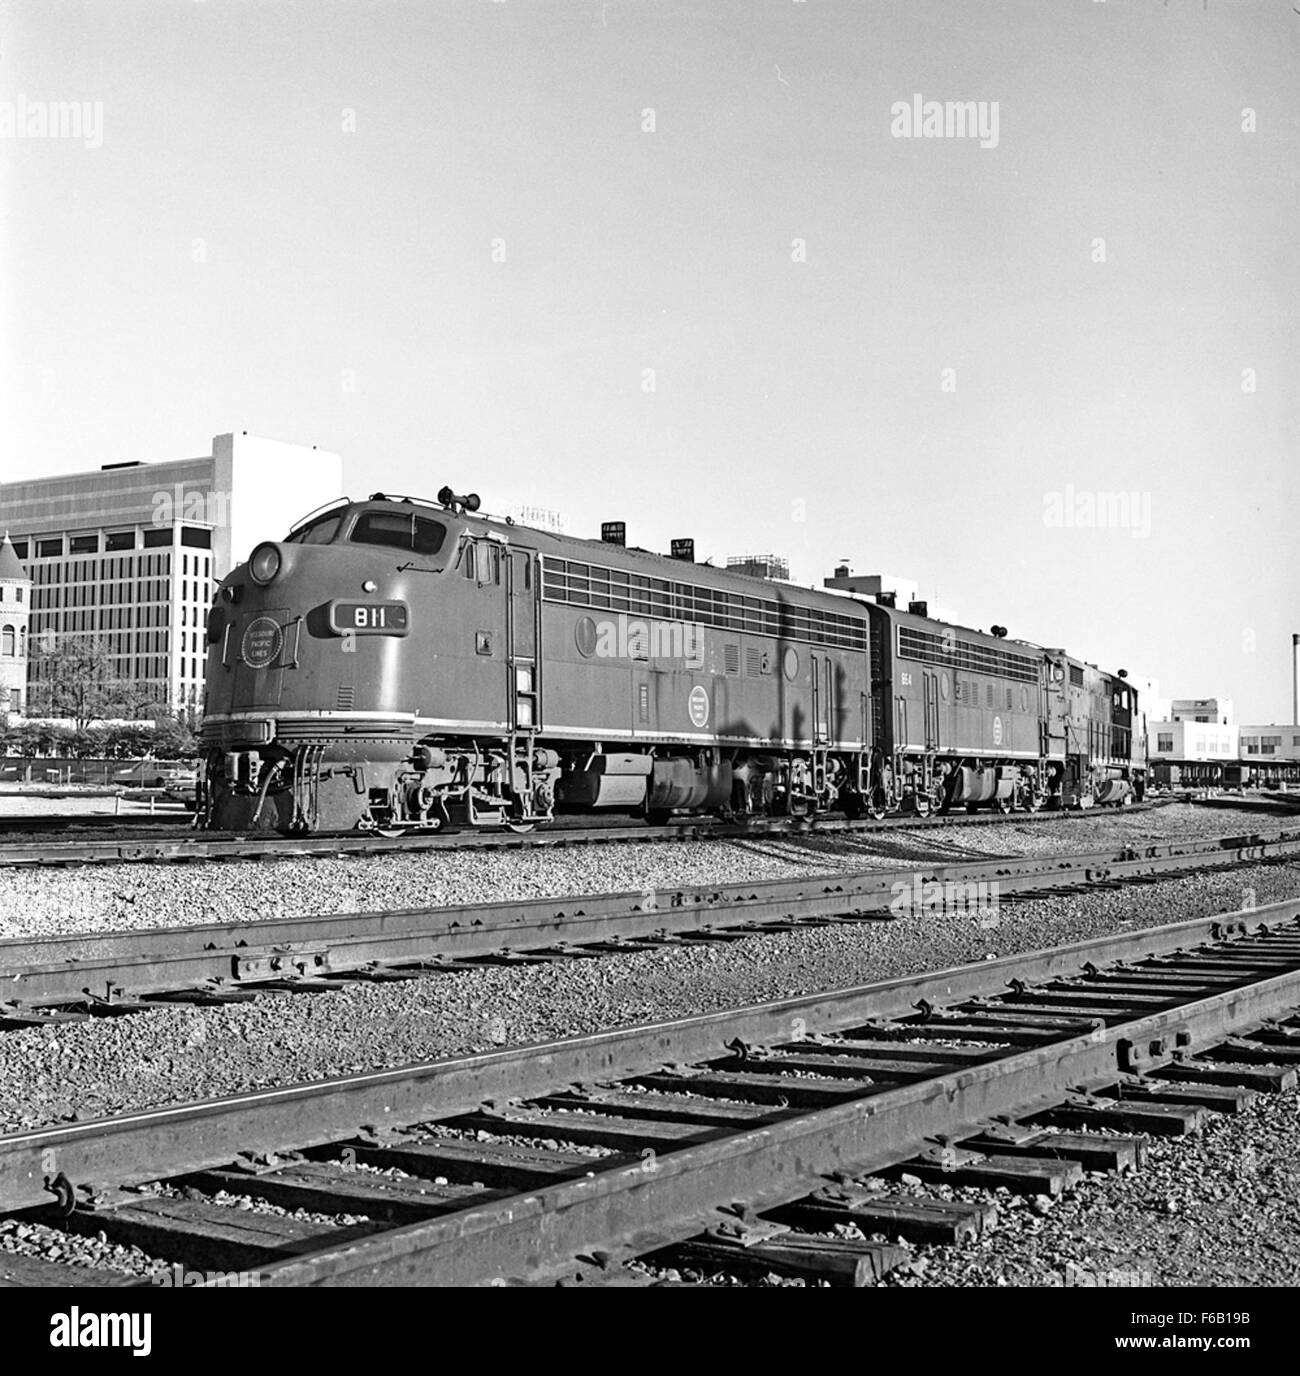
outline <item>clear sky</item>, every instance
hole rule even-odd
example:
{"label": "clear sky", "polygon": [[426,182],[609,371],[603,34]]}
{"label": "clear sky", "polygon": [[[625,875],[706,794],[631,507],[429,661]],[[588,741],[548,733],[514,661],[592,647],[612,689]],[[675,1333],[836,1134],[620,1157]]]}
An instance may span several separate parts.
{"label": "clear sky", "polygon": [[[632,543],[665,550],[672,536],[694,535],[699,556],[783,552],[800,582],[820,582],[836,562],[908,576],[956,615],[1158,678],[1165,696],[1233,696],[1240,721],[1290,720],[1290,632],[1300,630],[1297,446],[1300,374],[1300,16],[1286,0],[432,0],[14,0],[0,5],[0,478],[206,453],[212,434],[238,428],[342,451],[350,492],[478,490],[491,511],[527,504],[562,512],[572,534],[623,518]],[[997,139],[904,137],[894,106],[916,98],[996,104]],[[23,108],[50,101],[99,103],[103,125],[80,138],[38,138],[20,127]],[[1110,524],[1085,524],[1098,493]]]}

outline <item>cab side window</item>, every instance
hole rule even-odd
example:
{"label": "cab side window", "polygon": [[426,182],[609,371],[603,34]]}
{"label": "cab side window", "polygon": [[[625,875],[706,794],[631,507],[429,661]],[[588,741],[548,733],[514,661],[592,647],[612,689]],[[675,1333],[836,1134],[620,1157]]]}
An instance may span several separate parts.
{"label": "cab side window", "polygon": [[476,582],[479,587],[500,585],[502,573],[502,550],[498,544],[489,540],[475,540],[467,543],[463,558],[464,575],[468,579]]}

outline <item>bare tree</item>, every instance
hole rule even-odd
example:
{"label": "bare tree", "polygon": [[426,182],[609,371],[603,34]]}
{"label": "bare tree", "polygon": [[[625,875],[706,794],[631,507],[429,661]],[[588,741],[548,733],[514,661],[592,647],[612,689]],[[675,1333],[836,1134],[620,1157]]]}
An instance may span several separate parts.
{"label": "bare tree", "polygon": [[57,637],[47,648],[43,640],[34,644],[33,664],[36,671],[29,693],[29,715],[71,719],[78,732],[94,721],[148,715],[159,703],[156,685],[116,678],[112,657],[105,643],[95,637],[66,635]]}

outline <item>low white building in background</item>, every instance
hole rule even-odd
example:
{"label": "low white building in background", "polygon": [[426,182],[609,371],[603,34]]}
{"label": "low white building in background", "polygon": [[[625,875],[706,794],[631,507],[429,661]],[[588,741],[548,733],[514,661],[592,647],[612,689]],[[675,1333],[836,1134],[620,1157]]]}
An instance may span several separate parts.
{"label": "low white building in background", "polygon": [[1238,759],[1238,727],[1214,722],[1174,720],[1147,721],[1149,762],[1200,762],[1223,763]]}
{"label": "low white building in background", "polygon": [[1300,761],[1300,724],[1268,725],[1243,725],[1238,728],[1241,758],[1244,763],[1266,763],[1272,760],[1283,761]]}

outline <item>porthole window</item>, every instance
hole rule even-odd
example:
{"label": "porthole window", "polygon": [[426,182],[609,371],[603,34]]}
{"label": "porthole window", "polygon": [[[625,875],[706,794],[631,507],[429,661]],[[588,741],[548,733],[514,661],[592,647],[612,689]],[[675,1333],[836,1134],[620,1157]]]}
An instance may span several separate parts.
{"label": "porthole window", "polygon": [[596,624],[591,617],[583,616],[575,623],[575,641],[580,654],[588,658],[594,654],[596,649],[598,636]]}
{"label": "porthole window", "polygon": [[949,674],[945,671],[941,675],[940,681],[942,697],[945,701],[949,700],[951,687]]}
{"label": "porthole window", "polygon": [[799,657],[797,651],[792,647],[788,647],[784,650],[782,662],[783,671],[788,681],[794,681],[799,671]]}

